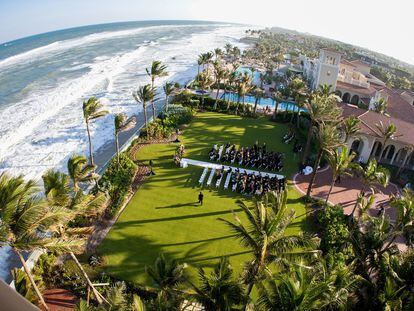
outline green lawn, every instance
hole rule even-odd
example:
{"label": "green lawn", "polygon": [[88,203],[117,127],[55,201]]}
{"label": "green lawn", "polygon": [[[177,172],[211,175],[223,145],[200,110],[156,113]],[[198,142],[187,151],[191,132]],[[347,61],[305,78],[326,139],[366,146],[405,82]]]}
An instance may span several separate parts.
{"label": "green lawn", "polygon": [[[219,216],[233,221],[232,211],[236,212],[243,221],[244,217],[235,201],[241,199],[248,200],[230,191],[204,189],[204,204],[201,208],[196,203],[199,190],[198,180],[202,172],[202,168],[191,166],[185,169],[178,168],[173,164],[172,157],[177,144],[148,145],[139,151],[137,159],[144,162],[153,159],[156,175],[148,178],[134,196],[98,250],[105,258],[105,270],[116,277],[144,284],[148,282],[145,272],[145,265],[152,264],[158,254],[162,252],[169,258],[174,258],[193,266],[211,266],[221,256],[229,256],[232,264],[237,272],[241,269],[244,261],[249,258],[249,254],[239,244],[226,225],[218,220]],[[270,122],[265,119],[244,119],[236,116],[211,113],[203,113],[198,115],[180,139],[186,146],[186,157],[194,159],[207,160],[208,151],[214,143],[222,144],[228,142],[246,146],[253,145],[255,141],[266,142],[269,150],[278,150],[286,153],[285,168],[281,173],[290,178],[297,166],[292,153],[292,145],[281,144],[281,138],[287,130],[286,126]],[[296,209],[297,219],[288,232],[294,232],[307,229],[304,204],[300,200],[301,195],[289,186],[289,207]]]}

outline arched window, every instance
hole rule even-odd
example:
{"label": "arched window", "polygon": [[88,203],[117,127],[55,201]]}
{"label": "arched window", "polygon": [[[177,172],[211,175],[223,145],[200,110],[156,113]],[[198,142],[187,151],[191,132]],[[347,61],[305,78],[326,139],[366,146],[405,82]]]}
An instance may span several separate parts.
{"label": "arched window", "polygon": [[382,145],[382,143],[378,141],[377,140],[374,144],[372,149],[371,152],[370,156],[379,157],[381,151]]}
{"label": "arched window", "polygon": [[350,94],[347,92],[343,94],[342,99],[344,103],[349,103],[350,99]]}
{"label": "arched window", "polygon": [[395,151],[395,146],[393,145],[388,145],[384,150],[382,154],[382,158],[387,157],[384,159],[391,160],[393,158]]}
{"label": "arched window", "polygon": [[342,94],[341,91],[337,90],[335,92],[336,95],[342,98]]}
{"label": "arched window", "polygon": [[359,102],[359,96],[357,95],[353,95],[351,101],[351,103],[357,105]]}

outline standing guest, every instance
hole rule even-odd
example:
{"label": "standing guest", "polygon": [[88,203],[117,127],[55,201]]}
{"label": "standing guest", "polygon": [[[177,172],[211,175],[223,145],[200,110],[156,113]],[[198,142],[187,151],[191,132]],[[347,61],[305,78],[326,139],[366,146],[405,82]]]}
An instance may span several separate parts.
{"label": "standing guest", "polygon": [[203,200],[204,196],[202,192],[200,190],[200,192],[198,196],[198,203],[201,205],[203,205]]}

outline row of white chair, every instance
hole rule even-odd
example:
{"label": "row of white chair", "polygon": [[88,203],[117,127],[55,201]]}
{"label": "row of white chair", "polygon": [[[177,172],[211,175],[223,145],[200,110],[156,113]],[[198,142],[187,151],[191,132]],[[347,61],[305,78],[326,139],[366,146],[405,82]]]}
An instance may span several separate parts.
{"label": "row of white chair", "polygon": [[215,174],[216,169],[214,167],[211,171],[210,175],[207,181],[207,186],[210,186],[212,182],[213,178]]}
{"label": "row of white chair", "polygon": [[201,176],[199,180],[199,184],[203,184],[206,176],[207,176],[208,170],[208,169],[209,168],[205,167]]}
{"label": "row of white chair", "polygon": [[228,189],[228,188],[231,178],[232,173],[230,172],[231,173],[227,173],[226,180],[225,179],[224,189]]}

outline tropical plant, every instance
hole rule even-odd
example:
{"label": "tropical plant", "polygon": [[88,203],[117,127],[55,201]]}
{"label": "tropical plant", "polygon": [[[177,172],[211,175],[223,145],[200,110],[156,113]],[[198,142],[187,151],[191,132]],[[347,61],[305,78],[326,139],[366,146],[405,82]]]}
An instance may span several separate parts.
{"label": "tropical plant", "polygon": [[136,123],[136,119],[134,116],[129,118],[124,114],[120,113],[115,115],[114,120],[114,133],[115,137],[116,151],[118,165],[119,167],[119,133],[127,131],[135,127]]}
{"label": "tropical plant", "polygon": [[309,98],[310,99],[305,102],[305,106],[309,114],[311,122],[308,130],[306,143],[303,154],[302,159],[302,163],[303,165],[306,161],[310,151],[312,136],[316,136],[319,128],[319,124],[327,124],[336,123],[341,117],[342,111],[337,105],[337,101],[335,97],[331,94],[325,95],[323,90],[312,93]]}
{"label": "tropical plant", "polygon": [[85,216],[96,215],[99,209],[102,207],[106,200],[105,196],[101,192],[95,196],[90,194],[86,195],[80,190],[76,192],[70,191],[69,180],[65,174],[54,170],[50,170],[42,176],[44,184],[45,196],[48,206],[59,208],[60,212],[65,214],[65,217],[60,219],[61,221],[55,223],[50,226],[49,231],[55,237],[61,241],[66,241],[73,244],[76,243],[75,248],[68,246],[67,251],[87,282],[99,304],[103,302],[104,299],[94,286],[74,253],[84,242],[84,237],[92,232],[92,227],[75,227],[69,226],[70,222],[74,220],[79,216]]}
{"label": "tropical plant", "polygon": [[332,171],[332,178],[330,188],[327,195],[326,200],[326,204],[328,201],[331,193],[336,180],[342,175],[351,175],[350,168],[353,162],[352,162],[356,155],[354,152],[349,151],[348,147],[344,147],[340,148],[337,148],[327,153],[327,159]]}
{"label": "tropical plant", "polygon": [[259,305],[265,310],[307,310],[317,310],[321,309],[327,305],[326,301],[328,297],[329,285],[327,281],[319,279],[317,274],[312,270],[300,266],[292,269],[290,273],[277,275],[267,281],[266,284],[260,282],[259,289]]}
{"label": "tropical plant", "polygon": [[318,128],[316,133],[316,137],[319,144],[319,147],[316,159],[314,165],[312,175],[308,187],[306,195],[309,199],[311,194],[313,185],[315,181],[317,172],[323,155],[332,151],[338,148],[342,145],[341,141],[340,134],[336,126],[336,125],[325,124],[321,123]]}
{"label": "tropical plant", "polygon": [[98,174],[94,173],[96,166],[88,164],[88,161],[86,157],[82,155],[74,155],[69,158],[67,163],[67,167],[69,176],[72,181],[73,185],[74,191],[77,192],[79,188],[79,183],[90,182],[99,178]]}
{"label": "tropical plant", "polygon": [[238,281],[233,279],[233,270],[227,257],[222,257],[218,263],[214,267],[209,276],[202,267],[198,269],[199,283],[199,287],[190,282],[190,284],[196,293],[189,295],[195,298],[196,301],[202,304],[206,311],[227,311],[234,310],[234,307],[241,304],[245,301],[243,286]]}
{"label": "tropical plant", "polygon": [[170,82],[166,82],[163,87],[163,90],[166,97],[165,100],[165,111],[168,112],[169,104],[169,97],[176,91],[176,87],[174,83]]}
{"label": "tropical plant", "polygon": [[360,128],[360,119],[352,115],[347,118],[346,117],[343,121],[342,127],[345,134],[345,138],[344,140],[345,144],[348,140],[348,139],[352,137],[359,132]]}
{"label": "tropical plant", "polygon": [[213,109],[216,110],[217,108],[218,97],[219,97],[221,81],[226,78],[227,71],[226,70],[220,63],[216,61],[214,64],[214,74],[216,81],[216,98],[215,103]]}
{"label": "tropical plant", "polygon": [[355,173],[361,180],[364,186],[362,187],[356,203],[354,207],[352,212],[352,216],[354,215],[356,208],[360,205],[361,201],[365,196],[366,188],[370,188],[372,193],[375,194],[375,185],[379,184],[384,187],[388,185],[390,177],[389,171],[385,168],[379,165],[375,159],[369,161],[365,167],[357,165],[354,166],[353,169]]}
{"label": "tropical plant", "polygon": [[245,95],[250,92],[253,88],[252,84],[252,79],[250,75],[246,73],[242,75],[242,76],[237,82],[236,88],[237,96],[237,104],[236,108],[235,113],[238,114],[240,104],[240,100],[242,99],[243,107],[245,103]]}
{"label": "tropical plant", "polygon": [[171,308],[177,308],[180,304],[182,299],[181,294],[178,290],[179,285],[183,283],[186,280],[185,271],[187,264],[180,264],[175,260],[167,261],[163,254],[160,254],[155,261],[153,266],[146,266],[145,268],[146,272],[152,281],[152,287],[146,289],[148,292],[157,294],[154,302],[155,306],[159,307],[166,310],[173,310]]}
{"label": "tropical plant", "polygon": [[260,100],[261,99],[265,97],[265,92],[261,89],[257,87],[255,87],[252,91],[252,93],[255,98],[255,102],[253,112],[254,110],[254,114],[256,114],[257,108],[257,106]]}
{"label": "tropical plant", "polygon": [[150,101],[151,103],[153,119],[154,121],[156,118],[155,107],[154,103],[156,99],[155,98],[155,79],[161,77],[167,76],[168,74],[167,70],[167,66],[161,63],[163,62],[160,61],[153,61],[151,65],[151,68],[146,68],[147,75],[151,78],[151,89],[153,90],[154,94]]}
{"label": "tropical plant", "polygon": [[90,165],[94,166],[93,149],[90,131],[90,122],[91,122],[108,114],[109,112],[105,110],[103,110],[103,106],[95,97],[91,97],[86,101],[83,102],[83,114],[86,125],[87,132],[88,136],[89,146],[90,161]]}
{"label": "tropical plant", "polygon": [[79,244],[52,238],[46,234],[51,226],[67,216],[65,212],[56,207],[49,207],[45,202],[38,194],[39,189],[33,180],[25,181],[22,176],[12,177],[5,173],[1,173],[0,178],[0,247],[10,246],[18,257],[42,306],[48,311],[48,308],[34,279],[30,269],[27,265],[21,251],[31,251],[44,249],[58,251],[65,251],[74,246]]}
{"label": "tropical plant", "polygon": [[384,155],[383,156],[383,151],[386,147],[386,143],[391,139],[394,139],[396,134],[397,130],[396,126],[392,123],[384,124],[381,120],[376,126],[382,138],[382,144],[381,144],[378,162],[381,162],[382,159]]}
{"label": "tropical plant", "polygon": [[[303,80],[299,78],[294,78],[291,82],[289,86],[290,89],[295,101],[297,109],[296,114],[297,122],[297,126],[299,129],[299,120],[300,110],[308,100],[308,90],[306,84]],[[293,117],[294,115],[292,113],[292,118],[291,122],[293,121]]]}
{"label": "tropical plant", "polygon": [[[142,104],[143,108],[144,116],[145,127],[149,126],[148,125],[147,110],[147,103],[149,102],[153,102],[155,97],[155,91],[153,87],[149,84],[145,84],[147,85],[141,86],[132,94],[137,103],[138,103]],[[155,121],[155,114],[153,114],[153,121]]]}
{"label": "tropical plant", "polygon": [[264,277],[269,274],[268,265],[274,263],[280,267],[286,267],[293,258],[314,255],[319,252],[313,249],[317,245],[317,241],[313,238],[297,235],[286,235],[286,229],[293,220],[295,216],[295,210],[287,211],[287,192],[282,192],[278,194],[274,193],[268,193],[263,201],[255,201],[252,210],[241,201],[239,204],[247,218],[248,222],[248,227],[245,226],[238,217],[234,213],[235,223],[229,221],[221,218],[218,219],[224,222],[235,234],[240,241],[242,245],[249,249],[253,256],[252,260],[246,263],[243,275],[243,281],[246,286],[246,296],[249,296],[255,284]]}
{"label": "tropical plant", "polygon": [[387,108],[388,104],[386,100],[384,98],[380,98],[377,102],[374,103],[374,110],[379,113],[384,114],[387,112]]}
{"label": "tropical plant", "polygon": [[203,71],[199,76],[199,84],[203,93],[201,96],[201,109],[203,109],[204,105],[204,99],[205,95],[204,94],[205,90],[209,88],[213,83],[213,81],[209,75],[206,71]]}

